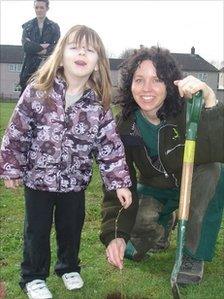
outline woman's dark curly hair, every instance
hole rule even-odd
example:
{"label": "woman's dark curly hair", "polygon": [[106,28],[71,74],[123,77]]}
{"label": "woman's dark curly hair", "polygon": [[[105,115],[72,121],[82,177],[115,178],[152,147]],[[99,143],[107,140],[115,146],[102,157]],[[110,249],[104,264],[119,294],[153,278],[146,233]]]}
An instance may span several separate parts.
{"label": "woman's dark curly hair", "polygon": [[125,60],[121,66],[121,70],[120,85],[118,92],[118,102],[122,108],[122,115],[125,120],[132,112],[138,108],[138,106],[133,97],[131,90],[132,83],[133,77],[135,72],[138,67],[143,61],[148,60],[152,61],[157,73],[158,78],[164,82],[166,86],[167,95],[163,105],[158,111],[157,114],[160,120],[166,119],[166,117],[171,115],[175,116],[182,110],[183,102],[180,97],[177,86],[174,85],[174,81],[182,78],[182,74],[178,65],[174,58],[169,51],[169,50],[153,46],[154,47],[149,48],[145,48],[138,50],[134,51],[134,53]]}

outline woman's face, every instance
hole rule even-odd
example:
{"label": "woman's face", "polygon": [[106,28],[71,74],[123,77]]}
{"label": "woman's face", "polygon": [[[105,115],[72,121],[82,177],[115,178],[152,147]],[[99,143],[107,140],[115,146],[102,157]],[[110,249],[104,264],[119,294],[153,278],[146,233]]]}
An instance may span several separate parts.
{"label": "woman's face", "polygon": [[134,99],[142,111],[147,115],[155,114],[160,108],[163,104],[167,94],[166,89],[164,82],[160,80],[157,76],[156,70],[151,60],[144,60],[138,67],[135,72],[133,77],[131,89]]}

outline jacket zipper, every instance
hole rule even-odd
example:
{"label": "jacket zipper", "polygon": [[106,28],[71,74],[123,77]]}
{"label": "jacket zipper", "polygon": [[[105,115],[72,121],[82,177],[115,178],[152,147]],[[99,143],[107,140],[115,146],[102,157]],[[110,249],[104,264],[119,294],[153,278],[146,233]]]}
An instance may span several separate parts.
{"label": "jacket zipper", "polygon": [[161,160],[160,153],[160,132],[161,128],[163,128],[167,125],[164,125],[160,127],[158,131],[158,145],[157,143],[158,156],[160,163],[162,166],[164,170],[165,179],[166,178],[170,177],[169,176],[168,173],[165,168]]}
{"label": "jacket zipper", "polygon": [[[164,174],[167,179],[168,177],[169,176],[164,167],[161,161],[159,154],[158,154],[159,159],[160,163],[161,167],[162,165],[163,171],[160,170],[153,165],[150,157],[149,156],[146,148],[145,145],[143,146],[146,154],[146,156],[151,166],[157,171]],[[134,122],[133,124],[134,126],[136,131],[138,131],[138,135],[141,136],[141,134],[139,130],[135,124]],[[159,139],[157,140],[159,141]],[[159,146],[159,142],[158,143]],[[159,153],[159,149],[158,152]]]}
{"label": "jacket zipper", "polygon": [[174,174],[172,174],[173,180],[174,178],[175,185],[178,189],[179,187],[179,185],[177,179]]}
{"label": "jacket zipper", "polygon": [[[165,178],[168,178],[169,176],[169,175],[161,160],[159,147],[160,141],[160,130],[165,127],[168,126],[175,126],[171,124],[165,124],[159,128],[158,135],[158,146],[157,144],[158,152],[158,156],[161,167],[162,165],[163,170],[164,171],[162,171],[157,168],[152,164],[151,159],[148,154],[146,147],[144,145],[144,151],[145,149],[146,156],[150,164],[155,170],[159,171],[159,172],[164,174]],[[178,181],[174,174],[172,174],[173,180],[174,178],[175,186],[178,187],[179,187],[178,183],[177,183]],[[136,130],[138,131],[138,135],[142,136],[141,135],[139,130],[135,124],[134,122],[133,125],[134,125]]]}
{"label": "jacket zipper", "polygon": [[[159,128],[158,137],[158,153],[160,152],[159,149],[159,137],[160,129],[161,129],[167,126],[177,127],[176,125],[170,124],[166,124],[164,125]],[[179,188],[178,180],[177,179],[173,173],[171,174],[174,180],[175,184],[175,186]],[[163,166],[165,171],[168,176],[169,176],[165,169],[165,168],[162,163],[160,157],[159,155],[159,157],[160,161],[162,165]],[[169,151],[167,149],[166,154],[166,155],[173,150],[173,149]],[[179,146],[183,144],[181,144],[177,146]],[[176,145],[176,147],[174,149],[177,147]],[[165,176],[166,178],[166,175]]]}

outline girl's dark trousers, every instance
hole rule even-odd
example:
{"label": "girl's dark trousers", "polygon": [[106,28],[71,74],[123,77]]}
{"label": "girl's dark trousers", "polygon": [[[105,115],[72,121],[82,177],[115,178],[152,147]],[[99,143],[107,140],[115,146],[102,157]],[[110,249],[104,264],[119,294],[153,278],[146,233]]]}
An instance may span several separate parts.
{"label": "girl's dark trousers", "polygon": [[57,245],[57,261],[55,267],[55,272],[58,276],[62,276],[64,273],[75,272],[80,272],[79,260],[78,256],[79,252],[81,233],[85,216],[85,198],[84,191],[63,193],[34,190],[27,187],[25,187],[25,210],[24,233],[24,238],[23,261],[21,264],[21,279],[20,284],[21,288],[24,288],[26,283],[36,279],[40,279],[45,280],[49,275],[51,258],[50,245],[50,234],[53,221],[55,225]]}

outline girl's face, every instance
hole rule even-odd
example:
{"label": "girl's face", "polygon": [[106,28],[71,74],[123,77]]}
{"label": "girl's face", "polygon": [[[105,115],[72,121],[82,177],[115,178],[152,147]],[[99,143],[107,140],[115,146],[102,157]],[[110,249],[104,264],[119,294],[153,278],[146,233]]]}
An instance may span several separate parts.
{"label": "girl's face", "polygon": [[84,37],[80,44],[76,44],[74,41],[74,35],[69,38],[68,42],[65,46],[63,54],[62,63],[64,70],[64,75],[68,81],[73,80],[82,80],[87,81],[94,70],[95,71],[99,70],[97,65],[98,59],[98,55],[95,49],[91,45],[87,45]]}
{"label": "girl's face", "polygon": [[135,72],[133,77],[131,89],[134,99],[142,111],[147,115],[155,114],[160,108],[163,104],[167,94],[166,89],[164,82],[160,80],[157,76],[156,70],[151,60],[144,60],[138,67]]}

